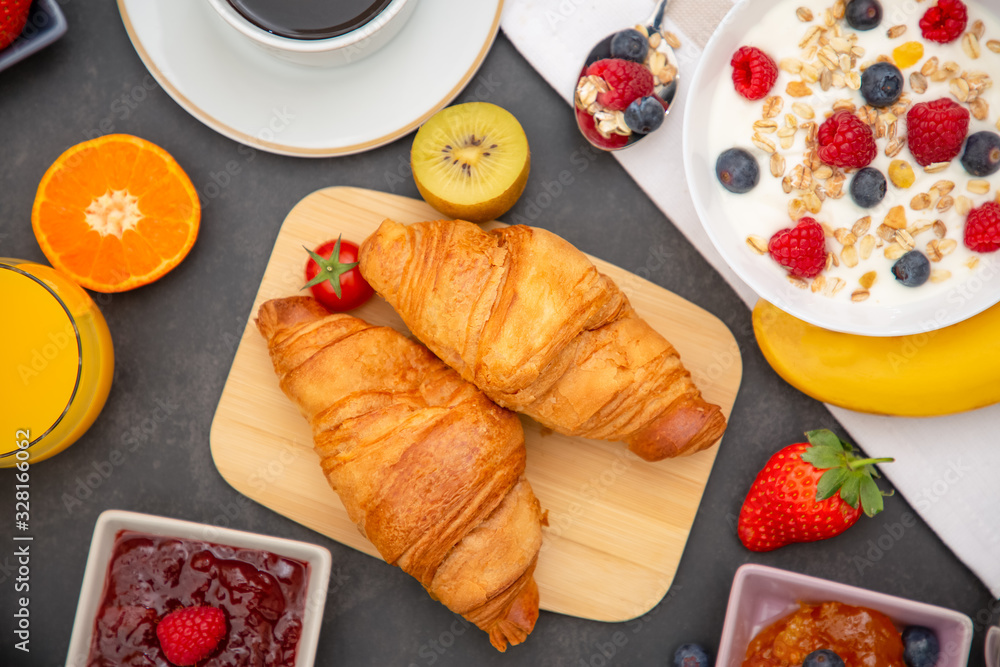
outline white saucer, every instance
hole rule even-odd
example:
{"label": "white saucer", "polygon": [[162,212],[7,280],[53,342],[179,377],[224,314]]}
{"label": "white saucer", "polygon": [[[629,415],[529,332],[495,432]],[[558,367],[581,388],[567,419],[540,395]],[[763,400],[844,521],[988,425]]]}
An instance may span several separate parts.
{"label": "white saucer", "polygon": [[407,134],[454,99],[475,75],[498,32],[503,0],[421,0],[409,20],[392,42],[364,59],[344,67],[320,69],[280,61],[265,53],[224,24],[204,0],[117,0],[123,24],[140,58],[161,87],[182,107],[207,126],[236,141],[269,152],[295,156],[322,157],[357,153],[380,146]]}

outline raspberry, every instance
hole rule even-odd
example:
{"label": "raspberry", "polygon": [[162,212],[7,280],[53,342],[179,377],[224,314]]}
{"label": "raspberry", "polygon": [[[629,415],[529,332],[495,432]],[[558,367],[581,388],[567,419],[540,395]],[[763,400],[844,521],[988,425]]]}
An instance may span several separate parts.
{"label": "raspberry", "polygon": [[217,607],[204,606],[182,608],[166,615],[157,625],[156,633],[165,657],[173,664],[182,667],[193,665],[209,656],[213,652],[227,632],[225,613]]}
{"label": "raspberry", "polygon": [[778,70],[774,61],[766,54],[758,48],[744,46],[737,50],[732,59],[731,64],[733,68],[732,77],[736,91],[742,96],[750,100],[759,100],[768,95],[778,76]]}
{"label": "raspberry", "polygon": [[622,59],[609,58],[596,61],[586,69],[586,74],[601,77],[608,85],[611,90],[597,94],[597,103],[608,109],[618,111],[624,111],[632,101],[652,94],[654,89],[654,81],[652,73],[643,64]]}
{"label": "raspberry", "polygon": [[937,5],[928,9],[919,22],[920,27],[924,38],[930,41],[941,43],[948,43],[960,37],[965,30],[968,20],[968,14],[966,6],[961,0],[938,0]]}
{"label": "raspberry", "polygon": [[916,161],[922,166],[953,160],[960,152],[969,129],[970,113],[966,108],[946,98],[942,98],[931,102],[917,103],[907,113],[908,146]]}
{"label": "raspberry", "polygon": [[817,138],[819,143],[818,154],[821,160],[829,165],[844,168],[865,168],[872,162],[878,152],[873,132],[869,126],[852,113],[847,111],[839,111],[829,118],[819,128]]}
{"label": "raspberry", "polygon": [[825,267],[827,257],[824,232],[820,224],[814,218],[802,217],[795,228],[781,230],[772,236],[768,245],[769,253],[774,260],[787,269],[792,276],[803,278],[812,278],[819,274]]}
{"label": "raspberry", "polygon": [[967,218],[964,234],[964,241],[966,246],[973,251],[982,253],[993,252],[1000,249],[1000,203],[994,202],[989,202],[971,211]]}

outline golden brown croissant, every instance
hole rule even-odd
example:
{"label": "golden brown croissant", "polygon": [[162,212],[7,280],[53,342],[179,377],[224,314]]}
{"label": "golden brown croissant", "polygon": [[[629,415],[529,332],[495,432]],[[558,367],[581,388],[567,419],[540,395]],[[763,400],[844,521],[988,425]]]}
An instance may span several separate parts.
{"label": "golden brown croissant", "polygon": [[388,563],[397,565],[420,581],[433,597],[489,633],[491,643],[499,650],[524,641],[538,617],[538,592],[533,573],[541,543],[541,510],[528,482],[524,479],[525,453],[523,430],[517,416],[497,406],[419,344],[388,327],[377,327],[345,314],[330,315],[311,297],[295,297],[268,301],[259,308],[256,324],[266,340],[281,387],[312,425],[315,446],[330,486],[338,493],[350,517]]}
{"label": "golden brown croissant", "polygon": [[396,310],[413,333],[439,357],[502,406],[526,414],[562,434],[608,440],[622,440],[643,459],[654,460],[693,453],[712,445],[723,433],[726,421],[718,406],[705,402],[672,345],[637,315],[620,289],[571,244],[546,230],[519,225],[488,231],[465,221],[435,221],[404,225],[387,220],[360,247],[360,269],[371,285]]}

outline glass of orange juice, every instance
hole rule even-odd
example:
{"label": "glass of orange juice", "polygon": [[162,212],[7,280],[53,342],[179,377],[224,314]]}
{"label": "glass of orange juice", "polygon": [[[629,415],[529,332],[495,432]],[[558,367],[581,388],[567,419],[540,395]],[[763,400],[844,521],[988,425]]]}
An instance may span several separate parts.
{"label": "glass of orange juice", "polygon": [[0,467],[13,467],[20,460],[36,463],[60,452],[72,444],[91,426],[103,407],[110,389],[114,365],[113,346],[107,325],[97,306],[85,290],[51,267],[16,259],[0,258],[0,301],[3,305],[4,322],[0,332]]}

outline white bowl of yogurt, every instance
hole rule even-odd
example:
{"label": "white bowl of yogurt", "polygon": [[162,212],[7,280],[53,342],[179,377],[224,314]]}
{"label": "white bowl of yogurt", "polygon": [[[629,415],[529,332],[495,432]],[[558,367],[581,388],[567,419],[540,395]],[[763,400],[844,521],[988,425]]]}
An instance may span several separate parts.
{"label": "white bowl of yogurt", "polygon": [[[965,320],[1000,301],[1000,253],[975,253],[962,243],[966,211],[1000,199],[1000,172],[983,178],[968,174],[957,157],[947,167],[929,174],[917,164],[906,145],[899,149],[889,143],[906,135],[905,111],[897,117],[894,130],[881,109],[878,121],[886,135],[877,138],[879,153],[871,165],[887,176],[891,161],[905,159],[913,168],[917,180],[905,190],[889,182],[885,199],[873,209],[857,207],[848,193],[852,173],[844,174],[840,197],[826,196],[826,184],[834,194],[838,184],[825,181],[819,211],[805,213],[828,228],[827,251],[835,256],[818,279],[794,279],[765,252],[759,255],[749,241],[766,242],[776,231],[796,226],[788,205],[794,199],[802,200],[806,190],[795,188],[786,193],[794,168],[805,161],[808,122],[820,125],[838,104],[862,109],[867,103],[849,76],[908,42],[919,42],[925,52],[912,66],[901,68],[910,105],[946,97],[957,102],[952,89],[958,78],[973,79],[978,84],[976,114],[984,118],[970,117],[969,134],[985,130],[1000,133],[1000,54],[987,45],[1000,48],[1000,12],[981,1],[966,0],[970,19],[965,32],[978,32],[979,57],[973,58],[962,38],[945,45],[923,40],[918,22],[935,0],[882,0],[883,23],[870,31],[855,31],[834,9],[837,0],[741,0],[725,18],[710,41],[693,76],[686,105],[683,152],[688,184],[698,215],[715,246],[738,275],[763,298],[796,317],[831,330],[870,336],[897,336],[931,331]],[[788,59],[769,95],[781,98],[781,111],[765,113],[766,100],[748,101],[736,93],[732,82],[730,60],[740,46],[757,46],[778,63]],[[916,249],[931,258],[931,280],[918,287],[904,287],[890,272],[899,249],[889,249],[896,239],[882,238],[878,229],[891,208],[903,206],[912,243],[903,250]],[[744,195],[726,191],[715,176],[716,159],[725,149],[741,147],[756,157],[761,171],[759,185]],[[852,43],[847,62],[833,70],[819,55],[837,34]],[[800,64],[832,73],[822,84],[810,71],[791,72]],[[812,93],[794,98],[787,91],[791,82],[803,82]],[[781,154],[785,169],[772,175],[771,154]],[[916,197],[928,193],[932,203],[928,208],[913,207]],[[911,74],[936,71],[923,77],[927,85],[912,86]],[[778,129],[756,129],[754,123],[771,119]],[[853,262],[865,234],[863,257]],[[784,127],[798,127],[791,140]],[[846,245],[855,247],[845,261]],[[754,143],[754,133],[767,141]],[[808,38],[818,26],[819,37]]]}

